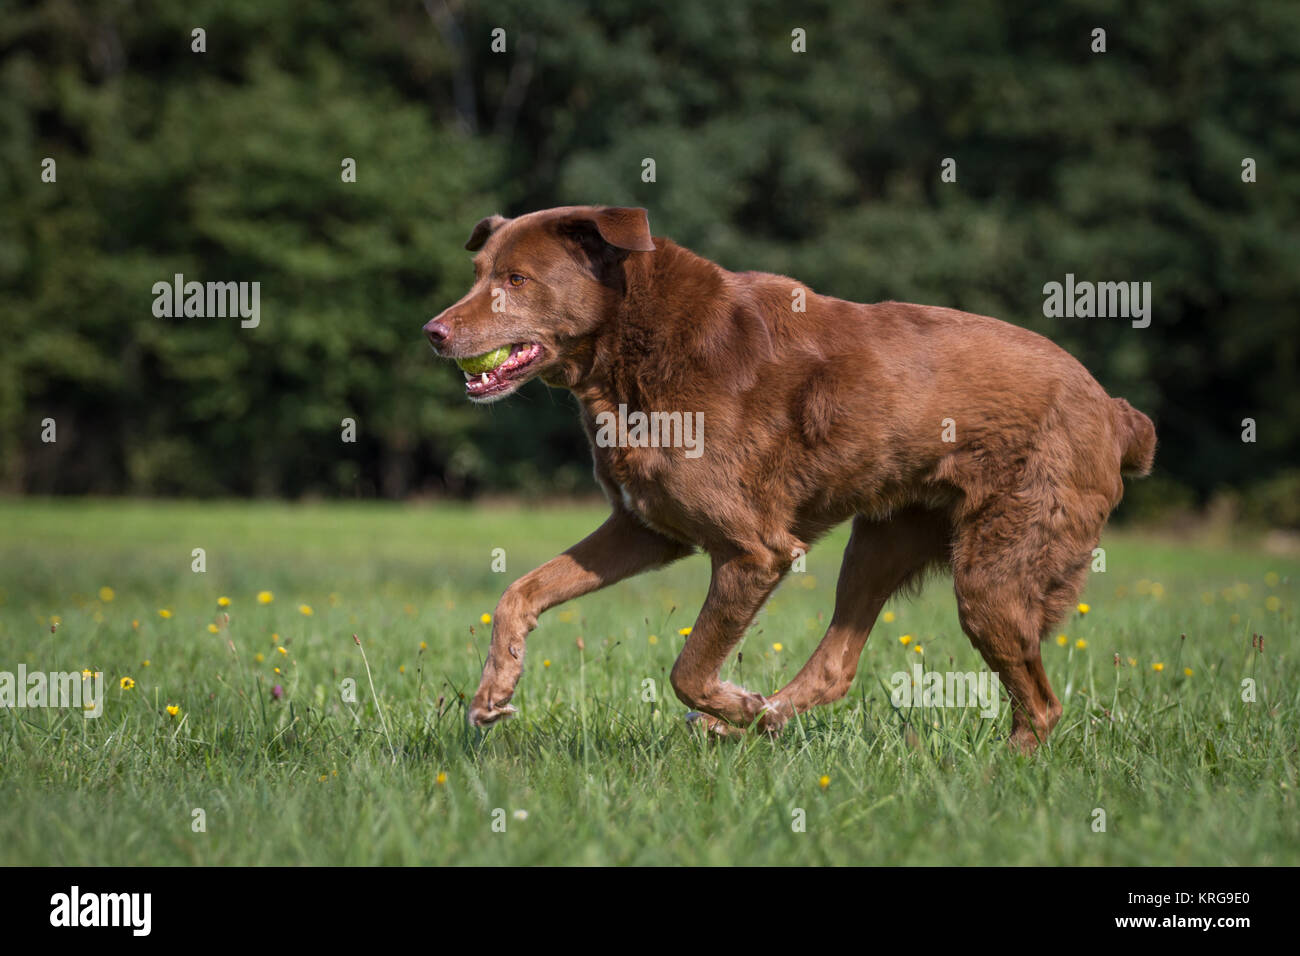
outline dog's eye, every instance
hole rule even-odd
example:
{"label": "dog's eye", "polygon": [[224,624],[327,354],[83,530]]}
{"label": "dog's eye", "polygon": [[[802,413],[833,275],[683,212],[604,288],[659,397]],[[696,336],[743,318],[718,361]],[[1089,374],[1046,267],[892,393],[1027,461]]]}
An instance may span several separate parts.
{"label": "dog's eye", "polygon": [[519,274],[510,274],[508,277],[508,281],[511,286],[516,287],[522,286],[527,281],[526,277]]}

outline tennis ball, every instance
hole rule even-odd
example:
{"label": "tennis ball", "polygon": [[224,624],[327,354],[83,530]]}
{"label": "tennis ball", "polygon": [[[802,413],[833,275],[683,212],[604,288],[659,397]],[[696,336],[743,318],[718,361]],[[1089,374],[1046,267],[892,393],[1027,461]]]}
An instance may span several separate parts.
{"label": "tennis ball", "polygon": [[501,347],[493,351],[469,358],[456,360],[459,368],[464,371],[473,374],[477,374],[491,371],[503,363],[510,355],[510,347]]}

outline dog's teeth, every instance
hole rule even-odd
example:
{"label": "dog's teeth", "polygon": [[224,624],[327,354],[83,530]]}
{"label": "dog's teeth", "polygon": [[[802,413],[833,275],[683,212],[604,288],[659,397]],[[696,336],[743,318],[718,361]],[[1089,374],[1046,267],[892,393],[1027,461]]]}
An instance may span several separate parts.
{"label": "dog's teeth", "polygon": [[488,382],[488,374],[485,372],[481,374],[481,384],[486,385]]}

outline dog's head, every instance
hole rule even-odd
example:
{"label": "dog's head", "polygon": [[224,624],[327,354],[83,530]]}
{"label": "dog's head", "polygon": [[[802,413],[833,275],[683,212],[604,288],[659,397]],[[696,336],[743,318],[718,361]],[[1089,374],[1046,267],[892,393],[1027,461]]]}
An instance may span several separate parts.
{"label": "dog's head", "polygon": [[475,281],[468,294],[423,326],[436,354],[456,360],[466,375],[466,394],[473,402],[488,403],[507,396],[530,379],[559,369],[603,326],[624,293],[624,260],[634,252],[655,252],[644,208],[580,206],[545,210],[510,219],[495,215],[479,221],[465,246],[475,253]]}

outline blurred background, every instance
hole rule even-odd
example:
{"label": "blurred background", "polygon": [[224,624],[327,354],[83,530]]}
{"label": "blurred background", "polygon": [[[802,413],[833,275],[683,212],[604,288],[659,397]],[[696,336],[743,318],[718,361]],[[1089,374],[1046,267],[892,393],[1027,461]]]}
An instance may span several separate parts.
{"label": "blurred background", "polygon": [[[390,498],[583,495],[597,492],[571,397],[534,382],[507,404],[468,406],[456,367],[434,359],[419,329],[468,287],[473,274],[464,242],[477,219],[573,202],[646,206],[653,230],[731,268],[781,271],[824,293],[864,302],[899,299],[989,314],[1044,332],[1158,422],[1157,475],[1129,487],[1128,516],[1223,509],[1244,522],[1300,528],[1300,316],[1300,3],[1056,3],[1038,8],[1003,2],[566,2],[146,2],[5,2],[0,26],[0,490],[8,494]],[[261,282],[261,325],[242,330],[237,319],[154,317],[152,285],[178,273],[188,280]],[[1152,282],[1152,323],[1042,317],[1044,283],[1077,279]],[[957,183],[940,182],[943,158],[957,159]],[[357,421],[356,444],[339,441],[343,418]],[[58,442],[41,442],[42,419],[56,419]],[[1243,417],[1257,421],[1257,443],[1241,442]],[[57,160],[57,183],[41,182],[43,158]],[[791,52],[792,29],[806,30],[807,53]],[[1107,53],[1091,52],[1093,28],[1105,28]],[[1258,182],[1242,183],[1243,158],[1255,159]],[[206,53],[191,52],[193,28],[206,30]],[[356,159],[356,183],[341,180],[343,158]],[[642,182],[643,159],[655,159],[655,182]],[[495,29],[505,30],[506,52],[492,52]]]}

